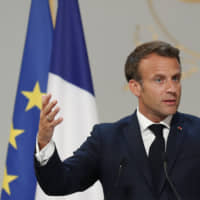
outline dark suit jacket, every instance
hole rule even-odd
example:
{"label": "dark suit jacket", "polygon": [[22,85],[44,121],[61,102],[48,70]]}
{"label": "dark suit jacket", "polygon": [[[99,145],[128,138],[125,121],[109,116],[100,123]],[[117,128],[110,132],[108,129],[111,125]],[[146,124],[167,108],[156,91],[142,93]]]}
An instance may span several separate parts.
{"label": "dark suit jacket", "polygon": [[[152,185],[152,179],[147,156],[144,147],[140,132],[137,118],[135,112],[134,114],[114,123],[96,125],[93,130],[90,136],[74,154],[75,155],[61,162],[56,150],[53,156],[45,166],[41,167],[35,159],[36,175],[40,185],[45,192],[50,195],[64,195],[79,191],[85,190],[99,179],[103,187],[104,194],[106,199],[111,200],[174,200],[175,198],[170,187],[166,180],[164,173],[160,181],[159,195],[155,196]],[[167,157],[168,173],[182,200],[200,200],[200,119],[190,115],[176,113],[173,117],[167,144]]]}

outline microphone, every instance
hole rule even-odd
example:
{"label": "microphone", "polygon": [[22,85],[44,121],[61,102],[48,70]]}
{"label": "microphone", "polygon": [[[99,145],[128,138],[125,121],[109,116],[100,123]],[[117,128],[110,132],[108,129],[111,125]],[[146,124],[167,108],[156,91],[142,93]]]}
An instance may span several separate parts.
{"label": "microphone", "polygon": [[116,180],[114,184],[114,186],[110,192],[108,193],[107,197],[104,198],[104,200],[107,200],[112,196],[114,188],[117,188],[119,186],[121,175],[123,171],[123,169],[127,166],[127,162],[126,158],[122,158],[119,165],[118,174]]}
{"label": "microphone", "polygon": [[118,187],[120,180],[121,175],[124,168],[127,164],[127,161],[124,157],[120,162],[118,173],[118,175],[116,181],[114,185],[114,187]]}
{"label": "microphone", "polygon": [[173,193],[177,200],[181,200],[181,198],[176,189],[169,176],[167,169],[167,162],[168,158],[167,160],[167,155],[165,151],[163,154],[163,163],[164,173],[166,177],[168,184],[169,182],[170,187],[173,192]]}

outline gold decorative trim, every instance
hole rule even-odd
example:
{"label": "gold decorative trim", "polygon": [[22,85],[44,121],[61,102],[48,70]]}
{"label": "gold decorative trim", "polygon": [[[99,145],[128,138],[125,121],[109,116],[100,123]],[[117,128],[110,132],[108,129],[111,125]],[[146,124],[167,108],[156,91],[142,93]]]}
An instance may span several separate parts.
{"label": "gold decorative trim", "polygon": [[140,24],[137,24],[136,26],[136,30],[134,34],[134,44],[137,46],[141,44],[140,39],[140,32],[141,28]]}
{"label": "gold decorative trim", "polygon": [[[200,53],[197,52],[189,48],[188,48],[179,42],[166,28],[161,21],[157,14],[153,5],[152,0],[147,0],[147,3],[152,16],[156,23],[160,28],[162,32],[166,35],[171,42],[175,44],[175,46],[184,52],[192,56],[193,58],[200,59]],[[182,1],[186,1],[190,2],[195,0],[180,0]],[[200,0],[198,0],[199,1],[200,3]]]}
{"label": "gold decorative trim", "polygon": [[179,1],[187,3],[200,3],[200,0],[179,0]]}

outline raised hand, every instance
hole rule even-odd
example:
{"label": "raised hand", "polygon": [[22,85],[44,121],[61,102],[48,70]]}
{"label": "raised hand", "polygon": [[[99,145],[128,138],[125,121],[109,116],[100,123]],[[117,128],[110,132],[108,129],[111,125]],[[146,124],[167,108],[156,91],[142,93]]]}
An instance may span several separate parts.
{"label": "raised hand", "polygon": [[57,105],[57,100],[50,101],[51,97],[51,94],[48,94],[42,97],[42,108],[40,113],[40,117],[38,135],[38,140],[39,148],[41,149],[47,144],[48,144],[52,137],[53,136],[54,128],[64,120],[62,119],[64,118],[60,117],[57,119],[55,119],[55,118],[58,113],[60,109]]}

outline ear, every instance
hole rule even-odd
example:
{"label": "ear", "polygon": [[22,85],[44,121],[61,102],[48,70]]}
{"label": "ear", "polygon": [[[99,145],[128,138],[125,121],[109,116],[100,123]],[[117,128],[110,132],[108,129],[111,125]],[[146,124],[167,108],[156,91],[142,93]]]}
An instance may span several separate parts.
{"label": "ear", "polygon": [[139,97],[142,89],[141,83],[140,83],[137,81],[133,79],[131,79],[128,84],[129,86],[130,91],[137,97]]}

